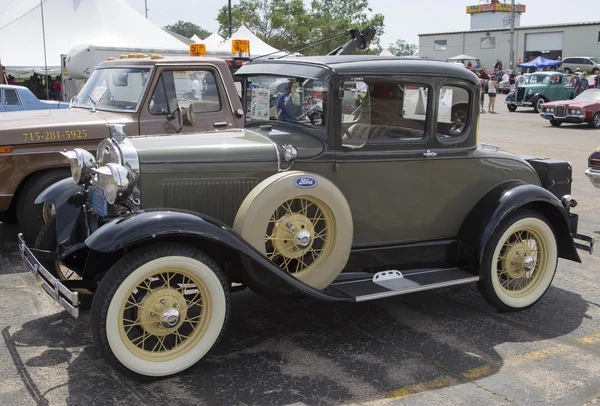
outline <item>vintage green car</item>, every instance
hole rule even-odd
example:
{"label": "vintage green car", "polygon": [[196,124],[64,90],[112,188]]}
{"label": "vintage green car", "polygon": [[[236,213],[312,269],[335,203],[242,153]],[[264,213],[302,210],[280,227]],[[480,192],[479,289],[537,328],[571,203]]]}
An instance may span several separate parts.
{"label": "vintage green car", "polygon": [[570,84],[569,80],[563,73],[551,71],[549,72],[537,72],[528,76],[527,84],[519,86],[505,98],[505,102],[509,111],[514,112],[519,107],[533,107],[536,113],[539,113],[543,104],[550,101],[571,99],[574,89]]}
{"label": "vintage green car", "polygon": [[[528,309],[546,293],[556,272],[558,257],[580,262],[577,247],[592,251],[592,240],[577,234],[577,215],[570,212],[576,201],[570,196],[571,170],[567,162],[523,158],[491,146],[477,146],[480,89],[478,77],[466,69],[443,62],[363,55],[258,59],[244,65],[236,74],[242,79],[246,129],[150,137],[125,135],[122,126],[112,125],[113,136],[100,144],[96,158],[82,149],[63,152],[71,161],[73,177],[51,186],[37,201],[53,201],[57,215],[41,232],[35,248],[29,248],[20,235],[19,246],[25,262],[41,282],[41,286],[73,316],[79,316],[81,292],[92,293],[91,326],[95,345],[113,367],[134,374],[163,377],[184,370],[203,358],[224,332],[230,310],[230,294],[246,287],[265,297],[290,298],[306,297],[322,301],[356,302],[475,282],[484,298],[502,312]],[[312,97],[321,100],[323,120],[309,120],[305,106]],[[182,110],[182,120],[193,120],[192,103]]]}

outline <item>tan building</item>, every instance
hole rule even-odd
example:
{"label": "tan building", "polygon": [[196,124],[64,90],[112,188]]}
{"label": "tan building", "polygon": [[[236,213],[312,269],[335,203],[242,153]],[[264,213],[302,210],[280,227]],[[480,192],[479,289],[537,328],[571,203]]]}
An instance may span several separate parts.
{"label": "tan building", "polygon": [[[530,57],[542,56],[553,59],[558,57],[585,56],[600,58],[600,21],[579,23],[550,25],[526,26],[515,28],[515,59],[525,61]],[[442,60],[461,54],[465,54],[478,57],[485,68],[492,68],[498,59],[502,61],[505,68],[509,67],[510,61],[510,29],[504,28],[478,29],[466,31],[424,34],[419,34],[419,56],[423,58]]]}

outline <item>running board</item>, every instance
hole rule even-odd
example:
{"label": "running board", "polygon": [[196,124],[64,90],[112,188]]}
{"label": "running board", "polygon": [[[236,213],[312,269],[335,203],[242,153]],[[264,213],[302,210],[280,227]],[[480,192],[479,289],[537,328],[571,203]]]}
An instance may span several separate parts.
{"label": "running board", "polygon": [[336,290],[355,298],[356,302],[366,301],[439,288],[474,282],[478,281],[480,277],[461,269],[452,268],[450,269],[434,269],[405,272],[404,274],[396,270],[389,270],[376,273],[372,278],[350,281],[332,283],[327,289]]}

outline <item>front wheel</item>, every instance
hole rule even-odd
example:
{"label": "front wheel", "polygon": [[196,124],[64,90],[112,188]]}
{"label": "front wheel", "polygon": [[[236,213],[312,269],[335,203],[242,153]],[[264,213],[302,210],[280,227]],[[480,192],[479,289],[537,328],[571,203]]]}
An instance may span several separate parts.
{"label": "front wheel", "polygon": [[555,127],[558,127],[563,123],[554,119],[551,119],[550,122],[551,125]]}
{"label": "front wheel", "polygon": [[135,250],[117,262],[103,279],[95,295],[91,313],[92,331],[94,344],[109,363],[121,371],[135,375],[150,376],[165,376],[174,374],[189,368],[203,358],[216,343],[222,334],[228,318],[230,305],[228,284],[225,277],[216,263],[205,254],[195,248],[177,244],[163,243]]}
{"label": "front wheel", "polygon": [[551,284],[556,271],[558,255],[556,239],[553,230],[544,217],[538,213],[530,210],[521,210],[504,221],[492,237],[486,250],[483,254],[483,260],[480,266],[480,280],[478,284],[479,291],[485,299],[499,310],[505,312],[511,312],[526,309],[539,301]]}
{"label": "front wheel", "polygon": [[510,112],[515,112],[517,110],[517,106],[514,104],[507,104],[507,107]]}
{"label": "front wheel", "polygon": [[543,106],[546,101],[543,97],[540,97],[536,102],[534,105],[534,109],[536,113],[539,113],[541,110]]}
{"label": "front wheel", "polygon": [[600,111],[598,112],[597,112],[593,115],[591,120],[589,124],[591,128],[600,128]]}

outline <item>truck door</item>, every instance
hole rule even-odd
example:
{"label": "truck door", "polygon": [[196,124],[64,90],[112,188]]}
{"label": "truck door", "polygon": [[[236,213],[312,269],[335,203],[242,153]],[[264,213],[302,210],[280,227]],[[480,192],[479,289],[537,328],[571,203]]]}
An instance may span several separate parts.
{"label": "truck door", "polygon": [[[235,123],[228,98],[220,74],[215,67],[208,65],[207,66],[165,67],[159,72],[150,89],[143,108],[140,114],[140,134],[186,133],[211,130],[222,130],[235,127]],[[195,126],[185,125],[182,129],[179,124],[177,107],[179,101],[186,101],[190,101],[194,104],[195,120]]]}

